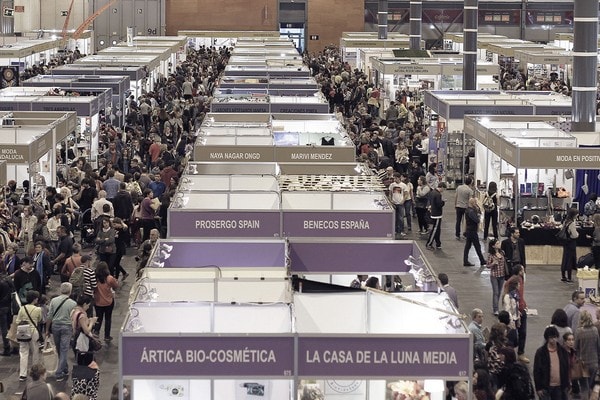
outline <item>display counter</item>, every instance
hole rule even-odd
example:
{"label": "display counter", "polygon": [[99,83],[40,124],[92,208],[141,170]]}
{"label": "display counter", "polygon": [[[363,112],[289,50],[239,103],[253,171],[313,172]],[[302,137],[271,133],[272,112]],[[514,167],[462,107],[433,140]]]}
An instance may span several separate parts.
{"label": "display counter", "polygon": [[258,88],[281,89],[291,89],[318,90],[319,88],[314,78],[310,77],[311,78],[283,79],[273,79],[250,77],[223,77],[219,82],[218,87],[222,89],[227,88]]}
{"label": "display counter", "polygon": [[[563,247],[558,241],[555,236],[558,232],[559,228],[529,228],[520,227],[520,237],[525,241],[527,262],[528,265],[554,265],[559,264],[562,259]],[[592,239],[587,238],[586,235],[592,236],[593,232],[593,227],[578,227],[579,238],[577,240],[577,258],[589,253],[591,245]]]}
{"label": "display counter", "polygon": [[241,76],[264,77],[287,78],[299,77],[310,78],[310,71],[307,66],[297,67],[296,66],[290,67],[283,67],[275,66],[271,67],[257,66],[243,66],[227,65],[224,71],[224,76],[230,77],[233,76]]}

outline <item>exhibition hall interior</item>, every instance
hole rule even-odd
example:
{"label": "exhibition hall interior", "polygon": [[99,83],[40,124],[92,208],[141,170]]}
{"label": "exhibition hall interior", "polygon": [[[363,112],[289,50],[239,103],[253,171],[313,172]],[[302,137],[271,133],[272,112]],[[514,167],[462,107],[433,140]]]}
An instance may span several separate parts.
{"label": "exhibition hall interior", "polygon": [[598,1],[526,1],[256,0],[250,6],[246,0],[0,0],[0,123],[0,332],[4,341],[0,358],[0,398],[183,400],[410,400],[551,398],[585,399],[600,386],[595,353],[600,354],[598,272],[600,265],[600,132],[595,123],[598,110]]}

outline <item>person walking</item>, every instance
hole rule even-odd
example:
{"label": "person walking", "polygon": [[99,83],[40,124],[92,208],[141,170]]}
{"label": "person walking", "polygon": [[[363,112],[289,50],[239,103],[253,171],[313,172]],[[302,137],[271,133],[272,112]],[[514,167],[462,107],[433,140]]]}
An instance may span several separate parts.
{"label": "person walking", "polygon": [[430,208],[431,218],[433,221],[433,227],[425,247],[430,250],[434,250],[434,241],[437,249],[442,249],[441,238],[441,226],[443,210],[445,203],[442,197],[442,194],[445,190],[447,186],[445,182],[440,182],[435,190],[432,191],[430,197]]}
{"label": "person walking", "polygon": [[0,355],[5,356],[11,356],[11,347],[10,342],[7,337],[9,327],[12,323],[11,302],[11,295],[14,290],[14,287],[11,279],[9,278],[4,269],[0,268],[0,332],[2,336],[3,347],[3,351]]}
{"label": "person walking", "polygon": [[456,190],[455,205],[456,213],[455,236],[457,240],[461,240],[461,231],[462,221],[469,206],[469,200],[473,197],[472,180],[471,176],[466,178],[463,184],[458,186]]}
{"label": "person walking", "polygon": [[493,314],[497,317],[499,310],[498,305],[505,279],[508,274],[505,269],[507,268],[504,253],[500,248],[501,242],[495,238],[489,241],[488,252],[487,266],[490,270],[490,279],[492,290],[492,302]]}
{"label": "person walking", "polygon": [[46,400],[54,398],[54,393],[50,385],[46,383],[47,370],[42,363],[36,363],[31,366],[29,374],[31,379],[26,385],[21,398],[29,400]]}
{"label": "person walking", "polygon": [[486,261],[482,253],[478,233],[479,225],[481,217],[481,212],[475,198],[470,198],[468,201],[468,207],[465,214],[466,226],[466,230],[465,234],[466,240],[463,253],[463,266],[468,267],[475,266],[468,259],[470,248],[474,247],[480,262],[480,268],[484,268],[486,265]]}
{"label": "person walking", "polygon": [[[526,261],[525,244],[524,240],[520,238],[520,233],[519,228],[515,227],[509,228],[509,233],[510,237],[502,241],[501,248],[505,255],[505,259],[507,264],[507,271],[509,275],[513,265],[519,264],[523,266],[526,271]],[[509,276],[505,277],[508,279]]]}
{"label": "person walking", "polygon": [[570,385],[569,370],[569,354],[563,347],[558,344],[558,331],[553,325],[546,327],[543,336],[545,341],[543,345],[536,350],[534,361],[533,372],[535,388],[540,400],[568,400],[568,389]]}
{"label": "person walking", "polygon": [[72,284],[68,282],[63,282],[60,287],[60,295],[53,298],[50,302],[46,324],[46,337],[52,335],[58,355],[58,365],[54,376],[57,381],[63,381],[69,373],[69,368],[67,362],[68,353],[70,342],[73,332],[70,317],[72,311],[76,306],[76,302],[70,298],[72,288]]}
{"label": "person walking", "polygon": [[484,207],[484,229],[483,236],[484,240],[488,240],[489,229],[491,224],[493,235],[493,237],[497,239],[499,237],[498,232],[498,207],[497,186],[497,182],[491,181],[488,186],[488,189],[486,193],[486,197],[489,197],[491,200],[490,206]]}
{"label": "person walking", "polygon": [[408,188],[404,182],[402,182],[402,177],[400,173],[396,172],[393,174],[394,180],[389,186],[389,194],[391,202],[394,206],[395,210],[395,233],[397,238],[407,236],[404,232],[404,215],[405,211],[404,204],[408,195]]}
{"label": "person walking", "polygon": [[97,285],[94,291],[94,303],[97,319],[94,329],[94,333],[99,335],[103,321],[105,322],[104,333],[104,340],[107,342],[113,339],[110,334],[112,325],[112,313],[114,308],[115,300],[114,295],[115,291],[119,286],[117,279],[110,273],[108,266],[105,262],[99,262],[96,268],[96,275]]}
{"label": "person walking", "polygon": [[99,260],[104,262],[108,265],[112,275],[114,275],[114,262],[116,251],[115,239],[116,233],[109,218],[103,218],[100,231],[99,231],[95,240],[97,247],[98,256]]}
{"label": "person walking", "polygon": [[423,235],[427,234],[428,230],[428,224],[426,216],[427,212],[427,208],[429,204],[429,194],[431,190],[427,184],[425,180],[425,176],[421,175],[418,179],[418,184],[416,189],[415,200],[415,207],[419,228],[419,234]]}
{"label": "person walking", "polygon": [[587,370],[589,378],[588,382],[583,382],[581,389],[582,398],[586,399],[589,393],[589,388],[593,387],[595,377],[598,370],[598,361],[600,357],[600,337],[597,329],[594,325],[591,314],[587,310],[583,310],[580,314],[579,326],[575,332],[575,349]]}
{"label": "person walking", "polygon": [[30,328],[31,335],[29,340],[19,341],[20,366],[19,367],[19,381],[24,382],[27,378],[28,364],[30,353],[31,355],[33,364],[37,363],[40,357],[39,347],[38,343],[39,337],[38,326],[42,320],[42,315],[41,308],[37,305],[41,294],[37,291],[31,290],[26,293],[26,304],[20,307],[16,320],[17,325],[26,325]]}
{"label": "person walking", "polygon": [[567,234],[567,238],[563,245],[563,252],[561,264],[561,281],[569,283],[573,282],[572,279],[572,270],[577,268],[577,257],[576,253],[577,241],[579,234],[576,227],[575,221],[579,214],[578,210],[575,208],[570,208],[567,213],[567,217],[563,223],[564,227],[561,229],[565,229]]}

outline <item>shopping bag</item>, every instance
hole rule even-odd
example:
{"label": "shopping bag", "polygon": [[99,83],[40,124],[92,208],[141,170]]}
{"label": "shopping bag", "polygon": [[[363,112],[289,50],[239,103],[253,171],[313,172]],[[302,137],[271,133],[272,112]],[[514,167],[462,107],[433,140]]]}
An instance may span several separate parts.
{"label": "shopping bag", "polygon": [[41,352],[41,360],[49,374],[53,374],[56,370],[58,365],[58,357],[54,343],[51,339],[47,338],[45,341],[44,346]]}
{"label": "shopping bag", "polygon": [[7,335],[7,339],[11,341],[16,346],[18,346],[17,335],[17,329],[18,325],[16,321],[17,316],[15,315],[14,315],[9,329]]}

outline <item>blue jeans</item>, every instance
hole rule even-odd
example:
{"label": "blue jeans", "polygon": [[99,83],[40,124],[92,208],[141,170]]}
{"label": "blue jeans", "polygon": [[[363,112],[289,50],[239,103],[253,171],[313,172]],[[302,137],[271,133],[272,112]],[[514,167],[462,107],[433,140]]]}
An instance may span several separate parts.
{"label": "blue jeans", "polygon": [[490,277],[491,284],[492,288],[492,296],[493,312],[495,313],[499,311],[498,306],[499,302],[499,298],[503,287],[504,281],[504,277]]}
{"label": "blue jeans", "polygon": [[412,230],[412,219],[413,201],[411,200],[405,200],[404,205],[406,219],[406,223],[408,231]]}
{"label": "blue jeans", "polygon": [[62,325],[52,324],[52,333],[58,356],[59,360],[55,376],[59,377],[68,375],[69,371],[67,361],[68,353],[70,344],[70,340],[73,334],[73,331],[71,325]]}
{"label": "blue jeans", "polygon": [[399,205],[395,204],[395,211],[396,209],[395,218],[395,233],[402,233],[404,230],[404,217],[405,211],[404,204]]}

